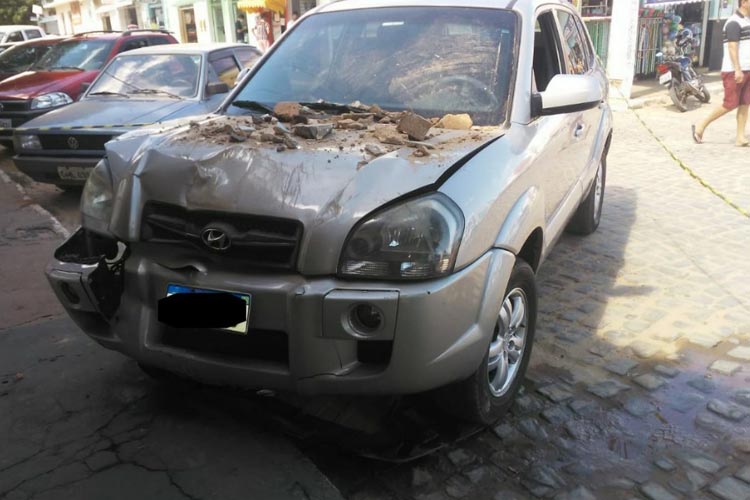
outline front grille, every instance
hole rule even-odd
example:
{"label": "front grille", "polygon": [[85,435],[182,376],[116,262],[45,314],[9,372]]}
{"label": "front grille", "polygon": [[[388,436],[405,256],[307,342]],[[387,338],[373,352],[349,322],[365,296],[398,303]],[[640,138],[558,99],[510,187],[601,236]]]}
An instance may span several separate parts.
{"label": "front grille", "polygon": [[70,134],[40,134],[39,139],[44,150],[67,150],[74,151],[78,150],[91,151],[104,151],[104,147],[105,143],[111,140],[113,136],[111,134],[103,135],[96,135],[86,134],[82,135]]}
{"label": "front grille", "polygon": [[[240,259],[249,266],[271,269],[294,269],[299,244],[302,234],[302,223],[293,220],[215,211],[189,210],[173,205],[149,201],[144,208],[141,229],[141,241],[154,243],[190,246],[215,256],[232,259]],[[229,244],[228,248],[221,250],[212,249],[203,242],[202,234],[209,228],[217,228],[228,237]]]}
{"label": "front grille", "polygon": [[22,100],[10,100],[8,101],[0,101],[0,103],[2,106],[2,111],[13,112],[17,112],[24,111],[28,110],[30,101]]}
{"label": "front grille", "polygon": [[182,329],[166,327],[161,339],[162,344],[199,353],[217,356],[227,360],[241,360],[250,359],[274,362],[288,365],[289,360],[288,337],[285,332],[268,330],[249,330],[246,336],[215,329]]}

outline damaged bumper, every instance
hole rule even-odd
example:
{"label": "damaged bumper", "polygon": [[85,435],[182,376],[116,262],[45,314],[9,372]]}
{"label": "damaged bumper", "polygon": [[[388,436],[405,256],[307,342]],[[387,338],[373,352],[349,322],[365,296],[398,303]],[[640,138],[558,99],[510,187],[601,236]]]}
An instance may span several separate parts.
{"label": "damaged bumper", "polygon": [[[467,268],[442,279],[408,283],[351,282],[329,277],[306,277],[290,272],[254,272],[213,266],[209,268],[199,261],[178,263],[165,258],[156,245],[133,244],[125,251],[116,243],[81,229],[60,247],[45,271],[55,293],[75,322],[92,338],[106,347],[123,353],[142,363],[156,366],[208,383],[250,388],[266,388],[312,394],[394,394],[426,391],[470,375],[484,358],[515,256],[498,248],[491,250]],[[220,329],[170,327],[158,320],[158,305],[170,285],[225,291],[252,297],[246,336]],[[363,325],[352,314],[362,304],[379,312],[377,326]]]}

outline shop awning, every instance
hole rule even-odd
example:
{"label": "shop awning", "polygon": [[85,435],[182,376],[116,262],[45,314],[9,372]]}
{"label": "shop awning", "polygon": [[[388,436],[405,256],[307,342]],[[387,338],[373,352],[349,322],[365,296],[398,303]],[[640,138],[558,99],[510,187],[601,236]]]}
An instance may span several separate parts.
{"label": "shop awning", "polygon": [[237,4],[238,9],[247,12],[258,12],[266,9],[283,14],[286,6],[286,0],[240,0]]}
{"label": "shop awning", "polygon": [[694,3],[701,3],[707,0],[645,0],[645,5],[650,6],[659,6],[676,5]]}

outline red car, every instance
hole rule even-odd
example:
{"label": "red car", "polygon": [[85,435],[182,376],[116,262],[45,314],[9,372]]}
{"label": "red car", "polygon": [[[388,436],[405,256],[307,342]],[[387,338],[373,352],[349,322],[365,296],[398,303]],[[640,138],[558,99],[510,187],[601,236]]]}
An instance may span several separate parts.
{"label": "red car", "polygon": [[83,89],[95,79],[99,72],[109,60],[119,53],[145,46],[178,43],[176,39],[168,32],[163,30],[133,30],[124,32],[91,32],[78,34],[60,42],[51,49],[31,70],[0,82],[0,144],[12,148],[13,129],[22,125],[26,122],[49,111],[76,101]]}

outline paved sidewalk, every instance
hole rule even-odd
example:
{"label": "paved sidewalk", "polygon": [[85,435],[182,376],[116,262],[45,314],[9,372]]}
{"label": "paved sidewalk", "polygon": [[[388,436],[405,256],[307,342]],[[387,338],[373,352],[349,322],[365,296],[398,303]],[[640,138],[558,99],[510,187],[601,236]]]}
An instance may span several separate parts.
{"label": "paved sidewalk", "polygon": [[50,292],[48,283],[43,273],[46,262],[67,231],[45,211],[31,201],[5,173],[0,170],[0,285],[0,333],[4,329],[64,314],[63,309]]}

